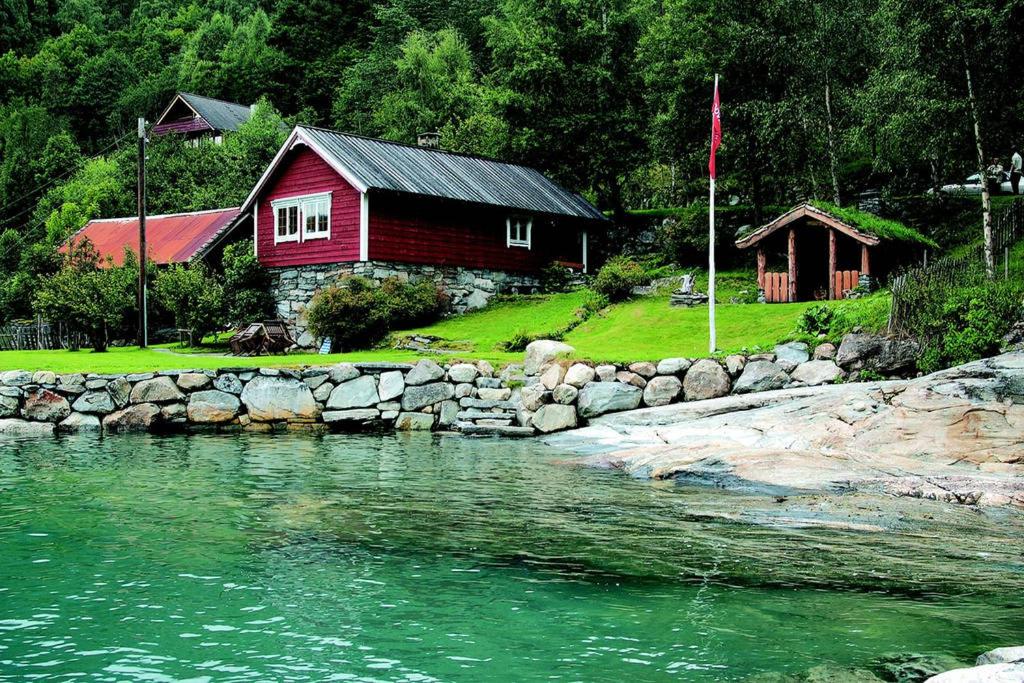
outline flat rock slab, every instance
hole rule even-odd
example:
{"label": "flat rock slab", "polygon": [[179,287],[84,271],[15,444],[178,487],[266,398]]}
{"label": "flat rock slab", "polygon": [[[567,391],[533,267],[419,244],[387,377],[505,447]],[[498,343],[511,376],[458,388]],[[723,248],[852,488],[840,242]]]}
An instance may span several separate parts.
{"label": "flat rock slab", "polygon": [[258,376],[247,382],[241,396],[241,400],[245,405],[251,420],[258,422],[305,420],[312,420],[318,417],[320,410],[308,386],[299,379]]}

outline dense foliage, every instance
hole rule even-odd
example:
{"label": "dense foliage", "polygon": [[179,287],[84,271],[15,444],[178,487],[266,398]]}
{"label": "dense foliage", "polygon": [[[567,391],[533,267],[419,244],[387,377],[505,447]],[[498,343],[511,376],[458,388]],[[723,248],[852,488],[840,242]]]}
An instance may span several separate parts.
{"label": "dense foliage", "polygon": [[274,302],[270,292],[270,281],[268,273],[255,256],[252,240],[244,240],[230,245],[225,248],[222,261],[227,320],[233,327],[271,318],[274,311]]}
{"label": "dense foliage", "polygon": [[630,297],[634,287],[642,286],[648,284],[651,278],[640,264],[635,261],[624,256],[617,256],[610,259],[601,267],[593,281],[593,289],[612,303],[625,300]]}
{"label": "dense foliage", "polygon": [[174,264],[160,271],[155,280],[153,291],[156,302],[164,309],[173,315],[175,327],[180,330],[189,330],[189,338],[196,342],[201,342],[205,336],[218,330],[224,318],[225,293],[222,285],[202,263],[188,265]]}
{"label": "dense foliage", "polygon": [[346,277],[337,285],[322,289],[313,298],[306,310],[307,321],[312,334],[319,339],[331,339],[336,351],[370,347],[379,342],[391,331],[426,324],[441,316],[447,305],[447,298],[431,280],[408,282],[395,277],[385,279],[379,286],[363,277]]}

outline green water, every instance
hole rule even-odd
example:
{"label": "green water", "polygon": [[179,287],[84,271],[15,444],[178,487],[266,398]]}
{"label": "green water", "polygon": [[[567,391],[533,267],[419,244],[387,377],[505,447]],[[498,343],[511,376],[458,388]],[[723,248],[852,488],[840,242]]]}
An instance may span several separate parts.
{"label": "green water", "polygon": [[624,681],[741,681],[765,672],[801,672],[822,662],[844,667],[865,666],[889,652],[947,653],[968,660],[987,648],[1024,642],[1024,569],[1016,520],[936,507],[924,515],[959,537],[951,544],[908,517],[899,533],[812,529],[770,523],[776,501],[630,480],[619,474],[565,466],[540,444],[445,437],[208,435],[0,442],[0,680],[205,681]]}

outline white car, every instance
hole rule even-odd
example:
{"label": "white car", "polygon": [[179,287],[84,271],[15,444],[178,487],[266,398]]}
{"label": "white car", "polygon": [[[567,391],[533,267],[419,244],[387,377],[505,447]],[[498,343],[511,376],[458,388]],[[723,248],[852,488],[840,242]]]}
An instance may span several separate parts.
{"label": "white car", "polygon": [[[976,173],[966,178],[963,183],[957,184],[950,184],[942,186],[938,191],[944,194],[957,195],[980,195],[983,189],[980,174]],[[1009,174],[1005,172],[1000,172],[1000,178],[999,189],[1000,193],[1013,194],[1013,189],[1009,178]],[[1024,180],[1021,180],[1021,186],[1024,187]]]}

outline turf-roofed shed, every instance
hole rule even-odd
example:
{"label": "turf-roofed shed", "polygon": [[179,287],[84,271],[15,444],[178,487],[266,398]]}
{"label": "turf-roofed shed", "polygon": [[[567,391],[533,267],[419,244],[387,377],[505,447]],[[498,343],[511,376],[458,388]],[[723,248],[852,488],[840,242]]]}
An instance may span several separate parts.
{"label": "turf-roofed shed", "polygon": [[904,224],[856,209],[839,207],[821,202],[812,202],[799,205],[770,222],[736,240],[739,249],[757,248],[758,285],[767,302],[786,302],[845,298],[851,290],[871,287],[872,283],[884,280],[897,266],[918,260],[925,249],[937,246],[932,240]]}

